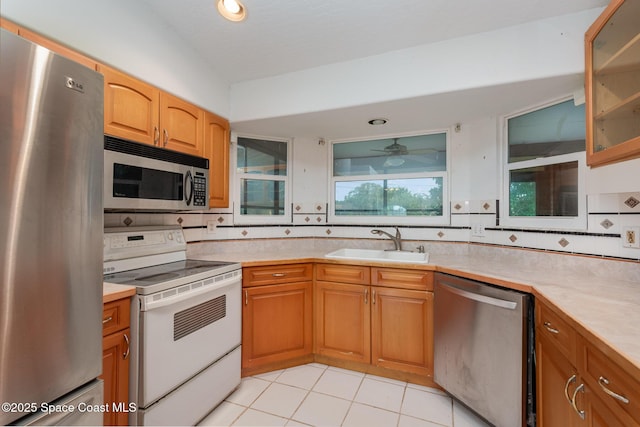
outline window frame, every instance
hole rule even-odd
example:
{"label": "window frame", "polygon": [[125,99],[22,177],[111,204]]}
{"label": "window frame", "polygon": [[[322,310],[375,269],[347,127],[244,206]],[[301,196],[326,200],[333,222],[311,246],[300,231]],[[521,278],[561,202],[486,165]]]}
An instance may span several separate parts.
{"label": "window frame", "polygon": [[[586,143],[585,150],[576,152],[509,163],[508,120],[526,114],[574,99],[571,95],[529,107],[501,117],[502,157],[502,202],[500,208],[500,226],[509,228],[536,229],[549,229],[573,231],[583,231],[587,229],[586,182]],[[578,216],[510,216],[510,171],[571,162],[578,162],[577,191],[577,198]]]}
{"label": "window frame", "polygon": [[[329,223],[340,225],[358,224],[373,225],[404,225],[445,226],[450,225],[450,194],[449,173],[451,166],[450,128],[440,129],[400,134],[392,134],[344,139],[329,140],[328,149],[329,170],[328,181],[328,208],[327,217]],[[398,138],[445,133],[445,144],[447,156],[444,171],[374,175],[362,175],[334,176],[334,169],[333,146],[335,144],[394,138]],[[443,203],[441,216],[402,216],[352,215],[335,215],[335,182],[362,181],[426,178],[437,178],[442,177],[442,195]]]}
{"label": "window frame", "polygon": [[[233,178],[234,187],[233,192],[233,223],[239,225],[277,225],[290,224],[292,215],[291,201],[293,168],[292,155],[292,151],[293,139],[240,133],[232,133],[233,148],[232,152]],[[246,173],[238,171],[238,138],[245,138],[265,140],[286,143],[287,149],[287,175],[267,175]],[[241,199],[242,179],[247,179],[272,182],[277,181],[284,182],[285,187],[284,196],[284,215],[247,215],[241,213],[242,200]]]}

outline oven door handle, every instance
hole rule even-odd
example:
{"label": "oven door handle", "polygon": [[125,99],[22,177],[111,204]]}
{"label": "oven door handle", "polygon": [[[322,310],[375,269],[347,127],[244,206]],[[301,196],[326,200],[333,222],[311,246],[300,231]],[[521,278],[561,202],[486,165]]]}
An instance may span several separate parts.
{"label": "oven door handle", "polygon": [[[237,284],[238,286],[238,292],[241,292],[241,273],[236,276],[222,280],[210,285],[204,286],[181,293],[178,292],[178,289],[174,289],[175,293],[169,296],[164,296],[160,299],[154,300],[154,295],[140,296],[140,311],[150,311],[183,301],[222,289]],[[163,291],[162,294],[169,292],[167,291]]]}

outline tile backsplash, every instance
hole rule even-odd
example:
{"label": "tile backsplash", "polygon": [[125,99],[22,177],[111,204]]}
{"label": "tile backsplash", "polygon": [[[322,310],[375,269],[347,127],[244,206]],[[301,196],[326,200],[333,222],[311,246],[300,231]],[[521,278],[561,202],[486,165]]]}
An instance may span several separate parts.
{"label": "tile backsplash", "polygon": [[[589,195],[587,201],[587,229],[583,231],[565,231],[561,230],[504,228],[500,226],[498,200],[456,200],[451,202],[451,226],[409,226],[400,228],[405,242],[405,249],[410,250],[425,242],[458,242],[576,254],[618,258],[639,261],[640,257],[640,248],[623,247],[622,240],[628,227],[640,227],[640,193],[613,193]],[[236,241],[260,239],[281,239],[314,238],[379,240],[381,238],[370,233],[371,228],[392,229],[388,226],[364,225],[339,225],[327,223],[326,205],[321,203],[294,205],[292,223],[284,225],[233,225],[233,213],[225,211],[166,213],[105,213],[105,227],[156,225],[181,225],[188,242],[215,241]]]}

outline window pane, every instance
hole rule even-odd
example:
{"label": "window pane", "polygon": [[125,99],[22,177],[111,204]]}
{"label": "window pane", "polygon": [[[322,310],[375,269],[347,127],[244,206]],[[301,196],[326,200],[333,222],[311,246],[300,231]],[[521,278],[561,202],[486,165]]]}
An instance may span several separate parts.
{"label": "window pane", "polygon": [[561,103],[508,119],[508,163],[520,161],[553,156],[581,151],[585,150],[585,105],[575,106],[573,100]]}
{"label": "window pane", "polygon": [[243,137],[238,137],[237,148],[237,168],[238,172],[245,173],[286,176],[287,172],[287,142],[262,140]]}
{"label": "window pane", "polygon": [[427,178],[382,180],[344,181],[335,183],[335,215],[386,216],[443,216],[443,177]]}
{"label": "window pane", "polygon": [[260,180],[240,179],[241,193],[241,202],[240,211],[242,215],[284,215],[284,210],[285,204],[284,199],[285,191],[285,183],[281,181]]}
{"label": "window pane", "polygon": [[509,216],[578,216],[578,161],[519,169],[510,170],[509,205]]}
{"label": "window pane", "polygon": [[343,143],[337,143],[333,145],[334,176],[374,175],[387,174],[414,173],[446,170],[446,133],[435,134]]}

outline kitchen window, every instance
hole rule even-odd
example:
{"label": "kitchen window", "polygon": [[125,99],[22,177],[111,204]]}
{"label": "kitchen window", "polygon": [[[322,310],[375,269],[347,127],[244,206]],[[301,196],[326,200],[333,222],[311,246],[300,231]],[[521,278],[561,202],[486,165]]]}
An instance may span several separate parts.
{"label": "kitchen window", "polygon": [[447,131],[418,135],[351,141],[335,141],[331,144],[332,156],[332,173],[330,187],[330,208],[329,219],[331,223],[372,224],[409,224],[414,225],[447,224],[449,215],[447,189],[447,152],[448,138]]}
{"label": "kitchen window", "polygon": [[253,137],[237,136],[236,163],[236,203],[234,203],[234,222],[238,223],[277,224],[288,223],[290,219],[289,180],[289,172],[290,144],[288,140],[281,140],[273,138],[266,139]]}
{"label": "kitchen window", "polygon": [[505,118],[506,160],[504,172],[504,200],[501,225],[510,226],[567,229],[584,229],[586,225],[586,197],[584,193],[585,145],[585,104],[575,105],[573,98],[539,107],[512,115]]}

